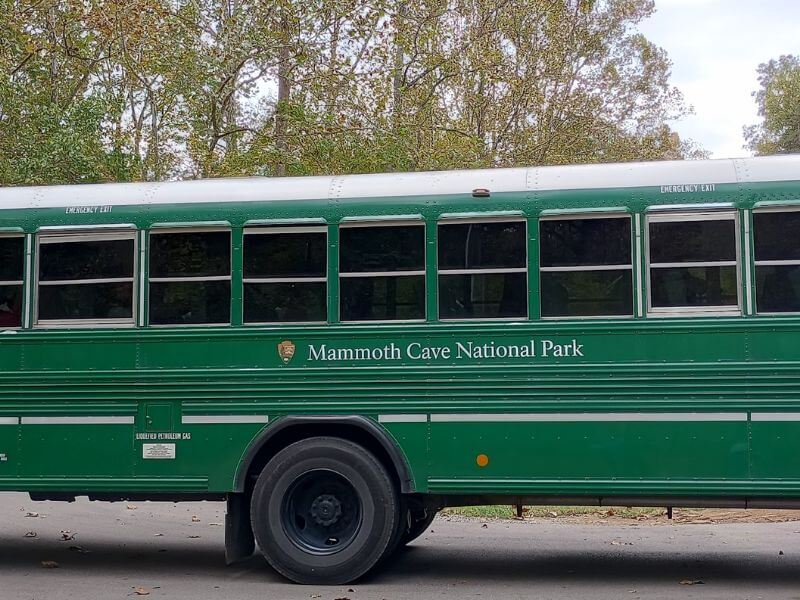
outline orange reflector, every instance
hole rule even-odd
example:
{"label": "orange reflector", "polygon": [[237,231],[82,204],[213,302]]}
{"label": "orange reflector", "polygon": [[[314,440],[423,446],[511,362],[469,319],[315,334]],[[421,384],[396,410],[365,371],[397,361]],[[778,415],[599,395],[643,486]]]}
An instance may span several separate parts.
{"label": "orange reflector", "polygon": [[489,459],[487,455],[483,454],[479,454],[476,458],[476,462],[479,467],[486,467],[489,463]]}

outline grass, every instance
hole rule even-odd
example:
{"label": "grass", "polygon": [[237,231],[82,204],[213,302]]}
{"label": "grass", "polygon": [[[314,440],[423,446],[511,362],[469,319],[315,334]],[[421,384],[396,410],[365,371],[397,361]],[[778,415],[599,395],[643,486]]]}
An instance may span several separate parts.
{"label": "grass", "polygon": [[[584,515],[595,515],[599,517],[613,516],[623,518],[636,518],[642,516],[654,517],[664,514],[664,508],[601,507],[593,506],[524,506],[523,511],[524,517],[568,517]],[[507,505],[492,505],[490,506],[475,506],[447,508],[442,511],[442,515],[454,515],[468,517],[488,519],[498,518],[503,519],[509,519],[517,516],[515,507]]]}

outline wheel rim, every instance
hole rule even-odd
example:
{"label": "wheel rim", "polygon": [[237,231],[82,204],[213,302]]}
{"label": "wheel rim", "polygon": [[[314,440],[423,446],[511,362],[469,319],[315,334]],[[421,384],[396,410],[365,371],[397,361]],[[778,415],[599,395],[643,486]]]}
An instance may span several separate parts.
{"label": "wheel rim", "polygon": [[298,477],[288,489],[283,499],[281,512],[282,526],[287,537],[297,546],[305,551],[319,555],[333,554],[346,548],[355,538],[360,529],[362,517],[362,508],[360,499],[354,487],[344,476],[329,470],[313,470]]}

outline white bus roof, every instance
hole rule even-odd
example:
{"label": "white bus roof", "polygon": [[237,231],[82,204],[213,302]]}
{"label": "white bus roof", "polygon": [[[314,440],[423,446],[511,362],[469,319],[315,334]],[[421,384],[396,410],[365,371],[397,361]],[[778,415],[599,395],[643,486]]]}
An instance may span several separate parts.
{"label": "white bus roof", "polygon": [[214,179],[149,183],[119,183],[0,188],[0,209],[53,208],[70,206],[143,205],[325,199],[370,198],[471,193],[473,189],[484,188],[494,193],[559,190],[599,189],[698,184],[722,184],[800,180],[800,154],[768,157],[695,161],[674,161],[448,171],[357,175],[271,178],[265,177]]}

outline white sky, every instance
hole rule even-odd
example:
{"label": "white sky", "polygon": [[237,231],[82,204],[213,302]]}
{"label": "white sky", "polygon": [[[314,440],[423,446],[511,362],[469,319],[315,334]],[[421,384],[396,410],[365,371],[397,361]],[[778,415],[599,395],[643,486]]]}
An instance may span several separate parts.
{"label": "white sky", "polygon": [[800,55],[800,0],[655,0],[657,13],[639,27],[648,39],[665,49],[673,63],[672,82],[682,92],[687,103],[694,107],[695,114],[672,124],[682,138],[694,139],[715,158],[749,156],[749,152],[744,149],[743,126],[759,122],[756,105],[750,93],[758,89],[756,69],[759,64],[784,54]]}

